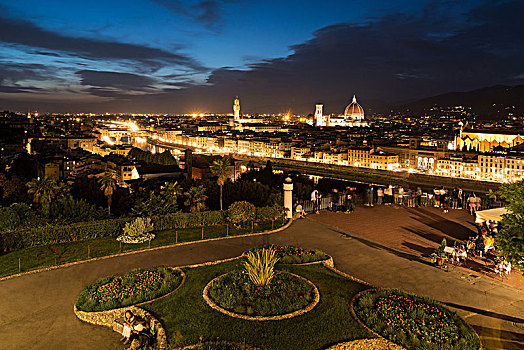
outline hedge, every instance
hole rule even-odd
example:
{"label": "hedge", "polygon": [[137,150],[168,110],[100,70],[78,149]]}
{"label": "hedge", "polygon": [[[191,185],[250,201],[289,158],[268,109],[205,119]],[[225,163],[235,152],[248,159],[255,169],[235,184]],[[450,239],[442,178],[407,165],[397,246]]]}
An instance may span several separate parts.
{"label": "hedge", "polygon": [[[2,232],[0,234],[0,253],[39,245],[43,245],[107,237],[115,237],[122,233],[123,228],[127,222],[133,221],[133,218],[119,218],[94,221],[73,223],[64,225],[52,224],[47,224],[42,226]],[[227,223],[225,213],[220,211],[208,211],[196,213],[175,213],[164,215],[151,217],[155,230],[167,230],[206,226],[224,225]],[[281,208],[265,207],[257,208],[256,215],[256,221],[262,222],[282,217],[283,212]]]}

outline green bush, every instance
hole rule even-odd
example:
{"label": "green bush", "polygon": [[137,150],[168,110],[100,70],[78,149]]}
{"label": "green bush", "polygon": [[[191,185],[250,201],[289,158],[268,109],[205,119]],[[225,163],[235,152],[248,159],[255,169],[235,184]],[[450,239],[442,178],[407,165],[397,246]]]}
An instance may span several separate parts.
{"label": "green bush", "polygon": [[256,207],[252,204],[248,202],[244,201],[239,201],[231,204],[227,211],[227,216],[229,222],[235,225],[245,224],[246,222],[250,222],[254,221],[256,212]]}
{"label": "green bush", "polygon": [[182,280],[182,276],[179,270],[174,270],[162,267],[157,268],[143,269],[137,269],[123,275],[113,276],[101,279],[92,284],[85,287],[77,298],[76,306],[78,310],[90,312],[95,311],[100,311],[123,307],[132,305],[157,298],[170,292],[180,285]]}
{"label": "green bush", "polygon": [[4,232],[0,234],[0,251],[6,252],[12,250],[41,245],[75,241],[105,237],[116,236],[121,232],[126,222],[132,221],[129,217],[124,219],[116,219],[74,223],[63,225],[59,225],[47,224],[42,226]]}
{"label": "green bush", "polygon": [[262,207],[256,208],[256,221],[259,222],[275,220],[280,219],[283,217],[285,212],[283,207],[267,206],[266,207]]}
{"label": "green bush", "polygon": [[359,318],[370,328],[387,339],[409,350],[420,349],[420,344],[424,344],[424,349],[434,350],[443,349],[477,350],[480,346],[480,342],[475,332],[456,313],[451,311],[438,302],[430,298],[418,296],[398,290],[381,290],[364,293],[357,301],[354,306],[355,311]]}

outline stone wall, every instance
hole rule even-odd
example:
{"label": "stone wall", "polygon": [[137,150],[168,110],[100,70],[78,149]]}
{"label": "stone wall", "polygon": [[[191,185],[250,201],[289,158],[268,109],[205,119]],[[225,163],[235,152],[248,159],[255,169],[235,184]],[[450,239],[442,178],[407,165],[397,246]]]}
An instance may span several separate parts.
{"label": "stone wall", "polygon": [[86,312],[78,310],[75,304],[74,309],[75,315],[81,320],[85,322],[114,329],[115,320],[123,317],[125,312],[129,310],[135,315],[139,316],[149,322],[149,327],[153,335],[155,336],[158,348],[162,350],[167,348],[167,340],[165,330],[160,322],[153,316],[145,310],[136,306],[132,306],[97,312]]}

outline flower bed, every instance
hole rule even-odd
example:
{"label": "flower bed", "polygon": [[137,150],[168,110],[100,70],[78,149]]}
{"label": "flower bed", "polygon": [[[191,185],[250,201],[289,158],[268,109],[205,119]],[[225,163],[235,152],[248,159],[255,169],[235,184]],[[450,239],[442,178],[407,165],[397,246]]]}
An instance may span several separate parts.
{"label": "flower bed", "polygon": [[149,233],[148,233],[138,236],[131,236],[124,234],[121,235],[117,237],[117,241],[119,241],[123,243],[132,244],[138,244],[153,240],[155,238],[155,234]]}
{"label": "flower bed", "polygon": [[315,300],[316,292],[314,286],[306,280],[288,273],[282,272],[278,272],[274,277],[271,283],[265,286],[258,286],[252,283],[244,272],[238,269],[223,276],[214,282],[208,291],[209,297],[215,304],[224,309],[240,315],[255,316],[261,316],[265,317],[270,316],[285,315],[305,308]]}
{"label": "flower bed", "polygon": [[319,250],[314,249],[306,249],[298,247],[292,246],[276,246],[273,245],[269,246],[264,246],[266,247],[252,249],[251,251],[257,251],[264,248],[271,248],[276,251],[276,255],[279,259],[278,263],[285,264],[297,264],[315,262],[322,261],[330,258],[330,256]]}
{"label": "flower bed", "polygon": [[480,346],[480,342],[475,332],[459,316],[436,301],[426,297],[420,297],[397,290],[374,290],[363,294],[354,302],[354,309],[357,316],[371,329],[387,339],[408,349],[449,349],[477,350]]}
{"label": "flower bed", "polygon": [[182,275],[180,271],[161,267],[157,268],[143,269],[134,270],[126,274],[117,276],[113,276],[101,279],[92,284],[85,287],[77,299],[76,305],[78,310],[91,312],[92,311],[100,311],[123,307],[154,299],[168,293],[176,288],[182,282]]}
{"label": "flower bed", "polygon": [[248,345],[242,344],[233,343],[224,341],[211,341],[213,342],[208,342],[192,346],[185,347],[181,349],[204,350],[257,350],[257,348]]}
{"label": "flower bed", "polygon": [[340,343],[330,347],[325,350],[366,350],[370,349],[377,350],[404,350],[404,348],[381,338],[375,338],[373,339],[363,339]]}

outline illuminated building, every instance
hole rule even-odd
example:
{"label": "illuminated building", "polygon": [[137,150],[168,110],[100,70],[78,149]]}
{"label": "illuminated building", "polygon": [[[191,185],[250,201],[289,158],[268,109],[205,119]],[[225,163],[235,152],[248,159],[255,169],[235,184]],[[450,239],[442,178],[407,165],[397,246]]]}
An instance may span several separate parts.
{"label": "illuminated building", "polygon": [[363,109],[357,101],[355,94],[352,101],[345,109],[344,114],[337,116],[323,115],[323,104],[317,104],[315,114],[316,122],[316,126],[324,126],[331,127],[340,126],[345,127],[364,126],[368,125],[364,118],[365,114]]}
{"label": "illuminated building", "polygon": [[524,143],[524,139],[520,134],[513,131],[503,130],[468,130],[461,124],[460,134],[455,139],[455,149],[458,151],[466,151],[487,152],[492,151],[495,147],[510,148],[518,145]]}
{"label": "illuminated building", "polygon": [[373,149],[369,147],[364,147],[360,148],[350,148],[348,151],[348,156],[347,158],[349,166],[362,167],[376,169],[391,170],[399,168],[399,157],[397,154],[386,152],[382,150],[378,149]]}

